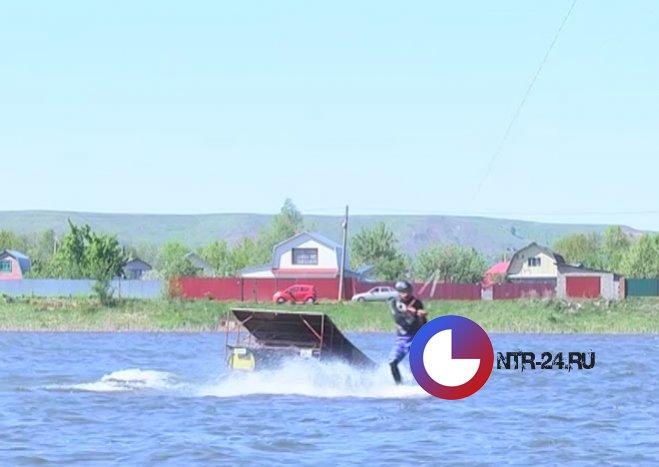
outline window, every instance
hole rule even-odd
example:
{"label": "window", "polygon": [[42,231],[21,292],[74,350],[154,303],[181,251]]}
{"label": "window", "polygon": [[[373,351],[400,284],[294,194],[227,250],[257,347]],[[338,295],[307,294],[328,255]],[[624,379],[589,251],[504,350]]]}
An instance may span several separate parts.
{"label": "window", "polygon": [[12,271],[12,262],[9,260],[4,260],[0,261],[0,272],[6,272],[11,273]]}
{"label": "window", "polygon": [[292,251],[292,263],[296,265],[318,265],[318,248],[302,248],[296,249],[295,247]]}
{"label": "window", "polygon": [[532,258],[528,258],[528,266],[532,267],[536,267],[541,265],[541,258],[537,257],[530,257]]}

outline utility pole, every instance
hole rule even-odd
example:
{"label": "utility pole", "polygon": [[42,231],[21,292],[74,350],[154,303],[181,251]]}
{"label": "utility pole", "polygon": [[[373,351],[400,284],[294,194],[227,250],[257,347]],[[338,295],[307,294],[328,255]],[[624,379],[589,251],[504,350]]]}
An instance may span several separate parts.
{"label": "utility pole", "polygon": [[349,213],[349,208],[346,204],[345,217],[342,226],[343,230],[342,251],[340,268],[339,285],[338,300],[339,302],[343,301],[343,295],[344,277],[346,256],[347,240],[348,219]]}

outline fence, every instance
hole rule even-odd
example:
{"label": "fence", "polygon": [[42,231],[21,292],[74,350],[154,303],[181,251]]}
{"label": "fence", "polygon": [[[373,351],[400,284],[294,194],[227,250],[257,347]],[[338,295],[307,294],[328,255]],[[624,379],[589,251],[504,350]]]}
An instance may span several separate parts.
{"label": "fence", "polygon": [[[184,299],[210,299],[224,301],[250,301],[267,302],[271,300],[274,293],[296,283],[303,283],[315,286],[320,300],[338,300],[339,279],[292,279],[266,278],[258,279],[236,278],[194,278],[177,278],[177,290]],[[479,284],[450,284],[444,283],[432,284],[415,283],[414,287],[417,294],[422,300],[479,300],[483,297],[499,300],[538,297],[556,297],[556,287],[552,284],[498,284],[484,291]],[[44,279],[0,280],[0,294],[17,296],[64,297],[93,295],[93,280]],[[142,299],[153,299],[163,297],[165,282],[160,280],[113,280],[111,285],[116,297]],[[625,297],[644,296],[659,296],[659,279],[624,279]],[[344,280],[343,295],[345,299],[351,299],[354,294],[365,292],[376,286],[393,286],[394,282],[362,282],[353,278]]]}
{"label": "fence", "polygon": [[[192,299],[203,298],[226,301],[270,301],[276,291],[284,289],[292,285],[301,283],[311,285],[316,288],[319,300],[337,300],[339,291],[339,279],[305,279],[257,278],[181,278],[177,280],[178,291],[183,298]],[[354,293],[355,286],[351,279],[344,279],[343,297],[350,299]]]}
{"label": "fence", "polygon": [[[10,280],[0,281],[0,292],[12,296],[66,297],[79,296],[88,296],[93,294],[93,285],[95,281],[91,280],[45,279],[23,279],[21,280]],[[115,296],[123,298],[149,299],[161,297],[163,291],[163,282],[159,280],[112,280],[111,287],[114,291]]]}
{"label": "fence", "polygon": [[[337,300],[339,292],[339,280],[334,278],[317,279],[245,278],[183,278],[178,280],[179,291],[182,297],[190,299],[197,299],[204,298],[217,300],[254,301],[270,301],[275,292],[292,285],[301,283],[314,286],[320,300]],[[427,300],[479,300],[481,296],[481,288],[479,284],[438,284],[425,286],[417,282],[415,289],[419,298]],[[393,282],[362,282],[355,279],[344,279],[343,298],[350,300],[354,294],[365,292],[376,286],[394,286]]]}
{"label": "fence", "polygon": [[655,278],[650,279],[625,279],[625,297],[655,296],[659,296],[659,279]]}
{"label": "fence", "polygon": [[188,278],[181,278],[176,281],[178,286],[174,289],[179,293],[181,297],[190,299],[199,298],[208,298],[218,300],[233,300],[238,301],[242,300],[242,285],[240,279],[232,278],[197,278],[192,277]]}

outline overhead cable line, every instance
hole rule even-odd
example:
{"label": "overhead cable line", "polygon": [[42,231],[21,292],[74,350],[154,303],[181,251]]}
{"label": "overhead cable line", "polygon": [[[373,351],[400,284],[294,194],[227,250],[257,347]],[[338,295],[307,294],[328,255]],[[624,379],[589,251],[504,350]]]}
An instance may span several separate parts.
{"label": "overhead cable line", "polygon": [[485,173],[478,184],[475,192],[472,201],[478,196],[482,187],[493,168],[496,161],[501,153],[511,131],[513,126],[521,112],[531,92],[536,81],[548,59],[548,58],[575,6],[578,0],[573,0],[572,4],[564,17],[537,70],[527,88],[526,91],[505,131],[503,137],[496,150],[491,157]]}

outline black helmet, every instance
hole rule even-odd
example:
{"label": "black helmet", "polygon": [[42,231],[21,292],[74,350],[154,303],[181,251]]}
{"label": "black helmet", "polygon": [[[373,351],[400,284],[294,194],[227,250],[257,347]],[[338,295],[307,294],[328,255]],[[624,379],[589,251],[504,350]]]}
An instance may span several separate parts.
{"label": "black helmet", "polygon": [[398,281],[395,285],[395,289],[399,292],[405,292],[409,293],[412,291],[413,287],[411,283],[405,280],[401,281]]}

